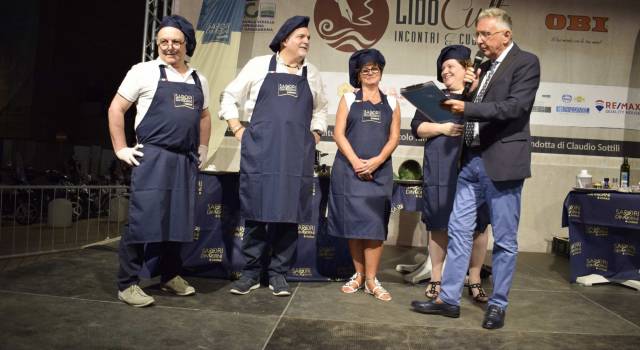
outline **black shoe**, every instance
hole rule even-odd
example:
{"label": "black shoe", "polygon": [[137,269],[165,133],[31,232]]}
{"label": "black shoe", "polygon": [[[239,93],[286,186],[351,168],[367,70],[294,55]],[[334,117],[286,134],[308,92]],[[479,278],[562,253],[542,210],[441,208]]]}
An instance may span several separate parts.
{"label": "black shoe", "polygon": [[482,325],[483,328],[488,329],[498,329],[503,327],[504,325],[505,314],[505,310],[496,305],[489,305],[486,311]]}
{"label": "black shoe", "polygon": [[456,305],[452,305],[445,303],[436,303],[434,299],[429,301],[412,301],[411,305],[415,311],[422,313],[440,315],[448,317],[457,318],[460,316],[460,307]]}
{"label": "black shoe", "polygon": [[269,278],[269,288],[273,291],[273,295],[278,296],[287,296],[291,295],[288,283],[283,275],[277,275]]}
{"label": "black shoe", "polygon": [[260,287],[259,281],[248,277],[242,277],[236,281],[232,284],[232,288],[230,289],[230,293],[238,295],[243,295],[247,294],[253,290]]}

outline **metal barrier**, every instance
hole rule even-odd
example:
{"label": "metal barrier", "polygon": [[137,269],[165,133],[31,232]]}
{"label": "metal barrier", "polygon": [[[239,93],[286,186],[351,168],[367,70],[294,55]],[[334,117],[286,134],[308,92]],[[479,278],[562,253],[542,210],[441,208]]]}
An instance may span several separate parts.
{"label": "metal barrier", "polygon": [[128,186],[101,186],[87,185],[85,186],[0,186],[0,259],[78,249],[84,246],[119,236],[122,226],[127,221],[128,201]]}

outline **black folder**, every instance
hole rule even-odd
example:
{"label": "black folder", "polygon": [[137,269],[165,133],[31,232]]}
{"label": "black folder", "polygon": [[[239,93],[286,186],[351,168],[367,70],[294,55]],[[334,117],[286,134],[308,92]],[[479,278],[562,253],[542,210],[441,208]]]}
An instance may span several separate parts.
{"label": "black folder", "polygon": [[459,122],[461,117],[453,114],[440,106],[442,101],[449,99],[432,81],[424,83],[408,86],[401,89],[401,95],[412,104],[429,119],[434,122],[440,123],[451,122]]}

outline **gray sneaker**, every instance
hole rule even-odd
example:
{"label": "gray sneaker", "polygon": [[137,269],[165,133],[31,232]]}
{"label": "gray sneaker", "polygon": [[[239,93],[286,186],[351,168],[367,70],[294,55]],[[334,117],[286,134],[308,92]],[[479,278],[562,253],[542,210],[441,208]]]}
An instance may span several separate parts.
{"label": "gray sneaker", "polygon": [[148,295],[137,285],[131,285],[131,286],[122,291],[118,291],[118,299],[124,302],[129,305],[136,307],[145,307],[155,302],[154,298]]}
{"label": "gray sneaker", "polygon": [[179,276],[177,276],[165,283],[161,290],[180,296],[188,296],[196,294],[195,288],[189,285],[188,282]]}
{"label": "gray sneaker", "polygon": [[283,275],[278,275],[276,276],[270,277],[269,282],[269,288],[273,291],[273,295],[278,296],[290,296],[291,294],[288,283]]}
{"label": "gray sneaker", "polygon": [[230,292],[237,295],[243,295],[247,294],[253,290],[260,287],[260,282],[251,278],[247,277],[242,277],[233,283],[231,287]]}

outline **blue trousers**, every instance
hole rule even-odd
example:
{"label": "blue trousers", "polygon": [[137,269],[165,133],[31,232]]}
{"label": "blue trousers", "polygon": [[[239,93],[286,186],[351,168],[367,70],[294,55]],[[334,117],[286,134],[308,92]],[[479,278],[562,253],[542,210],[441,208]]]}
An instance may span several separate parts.
{"label": "blue trousers", "polygon": [[242,245],[242,249],[246,264],[242,271],[242,275],[256,280],[260,280],[262,271],[268,269],[268,277],[273,277],[277,275],[286,275],[289,270],[295,261],[296,256],[298,232],[298,224],[292,223],[268,223],[246,220]]}
{"label": "blue trousers", "polygon": [[517,235],[520,213],[521,192],[524,180],[519,180],[495,182],[490,179],[486,172],[480,153],[472,150],[466,149],[463,156],[463,165],[458,177],[453,210],[450,217],[448,228],[449,239],[446,258],[446,267],[443,273],[440,297],[442,301],[452,305],[459,305],[465,276],[469,265],[477,210],[484,202],[488,206],[494,239],[492,272],[493,276],[493,292],[488,302],[504,309],[508,304],[508,297],[516,265],[517,253]]}

